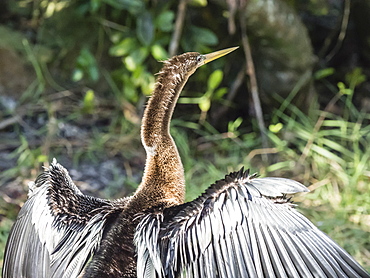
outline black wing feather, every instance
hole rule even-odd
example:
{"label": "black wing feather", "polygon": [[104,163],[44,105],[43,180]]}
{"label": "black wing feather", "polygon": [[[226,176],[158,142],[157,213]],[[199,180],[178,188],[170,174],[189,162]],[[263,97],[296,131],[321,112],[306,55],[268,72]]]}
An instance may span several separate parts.
{"label": "black wing feather", "polygon": [[[370,277],[368,273],[344,250],[318,229],[307,219],[295,210],[285,195],[308,191],[304,186],[294,181],[280,178],[256,178],[242,171],[229,175],[209,188],[202,196],[192,202],[176,207],[165,209],[164,211],[146,215],[138,225],[135,237],[138,255],[138,277],[192,277],[206,278],[217,277],[221,278],[242,277]],[[147,276],[146,268],[151,270],[150,275]]]}
{"label": "black wing feather", "polygon": [[6,247],[3,268],[3,278],[25,277],[29,278],[74,277],[78,276],[99,244],[108,218],[124,206],[125,200],[113,202],[83,195],[74,184],[64,168],[54,160],[50,167],[42,174],[38,178],[30,187],[29,197],[20,211],[18,217],[11,230]]}

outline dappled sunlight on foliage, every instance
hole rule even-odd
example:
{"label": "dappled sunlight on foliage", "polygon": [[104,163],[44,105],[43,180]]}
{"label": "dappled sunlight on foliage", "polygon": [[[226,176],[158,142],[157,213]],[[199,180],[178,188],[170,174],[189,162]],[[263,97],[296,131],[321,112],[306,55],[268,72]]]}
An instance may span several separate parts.
{"label": "dappled sunlight on foliage", "polygon": [[[187,186],[187,201],[196,198],[211,184],[229,173],[244,167],[263,176],[277,176],[298,180],[310,188],[310,193],[297,196],[298,209],[348,251],[370,271],[370,119],[369,34],[358,21],[370,17],[370,12],[359,1],[351,3],[354,15],[362,11],[367,16],[349,18],[349,27],[345,25],[345,6],[332,4],[328,1],[270,1],[274,9],[265,9],[264,0],[247,1],[251,6],[238,12],[227,6],[225,1],[188,1],[183,14],[183,27],[178,38],[174,35],[178,30],[182,1],[110,0],[50,1],[10,0],[8,5],[0,3],[0,167],[0,266],[5,242],[13,221],[27,197],[27,183],[33,180],[54,157],[67,168],[82,191],[99,197],[116,198],[131,194],[140,182],[146,153],[140,142],[140,121],[145,104],[155,84],[155,74],[171,54],[171,45],[177,45],[175,53],[194,51],[202,53],[233,46],[241,47],[231,55],[200,68],[185,87],[176,109],[171,131],[183,161]],[[266,132],[261,132],[256,116],[256,105],[250,95],[250,77],[245,75],[246,65],[238,16],[244,12],[249,15],[247,23],[260,94]],[[261,133],[267,138],[268,146],[263,145]],[[340,36],[343,32],[348,36],[344,39]],[[357,31],[364,37],[356,38]]]}

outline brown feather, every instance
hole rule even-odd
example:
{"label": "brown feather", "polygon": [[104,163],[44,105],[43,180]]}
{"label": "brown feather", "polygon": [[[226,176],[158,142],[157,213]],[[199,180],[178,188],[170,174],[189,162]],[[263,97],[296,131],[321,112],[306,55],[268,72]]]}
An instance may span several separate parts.
{"label": "brown feather", "polygon": [[[141,136],[142,142],[147,153],[144,175],[141,183],[123,211],[107,233],[102,242],[92,262],[88,267],[83,277],[136,277],[136,268],[135,249],[133,241],[135,230],[141,218],[135,217],[139,214],[150,209],[160,210],[167,207],[178,205],[184,203],[185,189],[184,169],[178,152],[169,130],[170,123],[175,105],[183,87],[190,76],[201,64],[198,58],[203,55],[195,52],[191,52],[176,56],[164,62],[164,66],[158,74],[156,86],[145,110],[142,123]],[[108,254],[121,254],[113,258]]]}

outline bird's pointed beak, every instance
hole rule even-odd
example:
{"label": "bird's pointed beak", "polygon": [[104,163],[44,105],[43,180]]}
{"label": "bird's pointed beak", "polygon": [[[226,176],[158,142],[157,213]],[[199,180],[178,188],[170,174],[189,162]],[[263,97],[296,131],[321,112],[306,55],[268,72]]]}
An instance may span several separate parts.
{"label": "bird's pointed beak", "polygon": [[235,50],[240,47],[233,47],[229,48],[221,50],[207,54],[203,55],[204,57],[204,59],[202,65],[203,65],[221,57]]}

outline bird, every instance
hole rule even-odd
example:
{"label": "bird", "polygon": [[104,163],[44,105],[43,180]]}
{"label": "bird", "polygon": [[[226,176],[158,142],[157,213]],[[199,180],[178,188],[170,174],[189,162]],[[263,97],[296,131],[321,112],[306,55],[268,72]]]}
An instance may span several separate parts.
{"label": "bird", "polygon": [[297,211],[289,196],[296,193],[309,191],[306,186],[294,180],[275,177],[262,178],[243,169],[227,174],[224,178],[212,183],[204,193],[193,201],[185,202],[185,186],[184,169],[175,143],[170,133],[170,123],[177,100],[188,78],[200,67],[237,49],[233,47],[203,55],[197,52],[185,53],[168,59],[158,74],[154,90],[144,112],[141,128],[141,140],[146,152],[146,159],[142,181],[132,196],[114,200],[107,200],[85,195],[77,188],[66,169],[55,160],[29,186],[28,198],[21,209],[9,235],[6,247],[2,273],[4,278],[17,277],[37,278],[106,277],[114,278],[123,277],[157,278],[194,277],[201,278],[264,277],[370,277],[368,273],[342,248]]}

